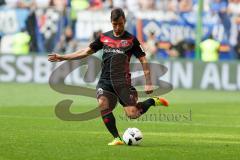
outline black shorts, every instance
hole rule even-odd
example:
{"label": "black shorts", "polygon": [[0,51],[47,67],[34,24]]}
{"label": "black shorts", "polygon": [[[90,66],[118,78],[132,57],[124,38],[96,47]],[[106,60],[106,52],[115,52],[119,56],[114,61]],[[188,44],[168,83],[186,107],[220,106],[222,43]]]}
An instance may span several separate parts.
{"label": "black shorts", "polygon": [[121,84],[114,87],[113,86],[111,82],[112,81],[103,80],[99,80],[98,84],[96,88],[97,92],[97,98],[98,98],[102,95],[103,95],[108,92],[116,97],[121,105],[125,107],[128,106],[135,106],[137,103],[138,97],[136,89],[133,86],[129,85]]}

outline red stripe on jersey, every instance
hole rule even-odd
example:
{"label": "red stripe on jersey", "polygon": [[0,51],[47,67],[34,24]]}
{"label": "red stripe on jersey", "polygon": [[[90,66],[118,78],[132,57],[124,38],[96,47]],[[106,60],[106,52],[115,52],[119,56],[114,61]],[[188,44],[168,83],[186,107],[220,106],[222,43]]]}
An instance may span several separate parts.
{"label": "red stripe on jersey", "polygon": [[106,36],[102,34],[100,40],[103,44],[108,46],[112,48],[123,48],[128,47],[133,45],[133,40],[134,38],[132,37],[128,39],[116,39],[118,40],[114,39],[110,38],[112,37]]}

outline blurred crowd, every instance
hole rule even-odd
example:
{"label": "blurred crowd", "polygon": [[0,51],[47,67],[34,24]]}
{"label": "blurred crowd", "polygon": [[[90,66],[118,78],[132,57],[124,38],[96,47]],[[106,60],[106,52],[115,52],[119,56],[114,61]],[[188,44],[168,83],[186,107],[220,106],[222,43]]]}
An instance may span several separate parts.
{"label": "blurred crowd", "polygon": [[[198,0],[0,0],[0,5],[11,8],[27,8],[31,9],[40,8],[47,8],[53,6],[60,10],[64,10],[68,7],[72,7],[73,9],[84,10],[107,10],[116,7],[120,7],[129,11],[135,12],[141,10],[158,10],[178,12],[187,12],[196,11],[198,7]],[[215,13],[225,13],[234,15],[239,17],[240,11],[240,0],[204,0],[204,11]]]}
{"label": "blurred crowd", "polygon": [[[78,11],[82,11],[89,10],[93,11],[100,10],[109,10],[115,7],[120,7],[129,12],[140,12],[160,10],[164,12],[173,12],[178,14],[190,12],[197,12],[199,0],[0,0],[0,4],[1,8],[27,9],[32,13],[28,16],[33,17],[39,14],[43,14],[40,12],[36,12],[37,9],[44,9],[52,7],[61,12],[61,16],[64,17],[62,28],[61,35],[53,39],[49,38],[51,33],[45,33],[44,37],[49,40],[42,42],[46,44],[39,45],[35,33],[32,33],[34,29],[30,26],[35,24],[37,20],[31,19],[27,21],[27,29],[20,32],[15,38],[21,39],[18,43],[17,48],[20,50],[15,52],[28,54],[30,52],[50,52],[54,51],[58,52],[67,53],[71,52],[81,47],[81,42],[75,38],[75,27]],[[226,34],[229,35],[232,20],[238,27],[237,43],[231,48],[227,47],[227,50],[231,50],[235,53],[234,58],[240,58],[240,0],[204,0],[203,9],[206,12],[219,16],[225,29]],[[155,38],[155,33],[153,32],[149,34],[148,38],[143,45],[146,48],[149,58],[155,58],[160,56],[160,58],[171,57],[185,57],[189,58],[194,57],[194,50],[195,48],[194,43],[188,43],[188,41],[181,41],[178,43],[173,45],[165,42],[159,43]],[[226,50],[226,47],[217,44],[217,51]],[[1,41],[7,41],[10,37],[6,38],[5,35],[0,35]],[[163,54],[158,51],[162,49],[166,50]],[[204,45],[201,45],[201,50],[204,50]],[[44,21],[43,17],[40,22]],[[93,33],[93,38],[96,33]],[[52,12],[48,13],[52,15]],[[214,39],[213,37],[207,37]],[[157,53],[160,53],[157,57]],[[29,47],[26,46],[27,43]],[[55,43],[51,42],[55,41]]]}

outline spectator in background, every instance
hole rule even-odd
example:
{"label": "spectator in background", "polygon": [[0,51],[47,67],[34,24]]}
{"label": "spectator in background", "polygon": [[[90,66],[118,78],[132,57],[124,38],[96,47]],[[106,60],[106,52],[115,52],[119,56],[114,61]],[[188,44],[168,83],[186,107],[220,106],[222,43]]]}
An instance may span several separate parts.
{"label": "spectator in background", "polygon": [[103,4],[102,0],[90,0],[90,8],[88,9],[95,10],[99,10],[103,9]]}
{"label": "spectator in background", "polygon": [[113,0],[113,7],[118,7],[124,9],[126,8],[126,4],[125,6],[126,1],[124,0]]}
{"label": "spectator in background", "polygon": [[45,8],[49,7],[50,3],[50,0],[35,0],[36,6],[38,8]]}
{"label": "spectator in background", "polygon": [[154,59],[156,55],[157,51],[158,47],[157,49],[157,44],[155,34],[154,32],[150,32],[148,38],[144,44],[143,45],[144,49],[146,53],[146,58],[149,59]]}
{"label": "spectator in background", "polygon": [[67,0],[50,0],[50,6],[54,6],[58,11],[62,11],[66,10],[67,4]]}
{"label": "spectator in background", "polygon": [[193,4],[192,5],[192,0],[179,0],[179,12],[181,13],[190,12],[192,10]]}
{"label": "spectator in background", "polygon": [[67,26],[65,29],[65,30],[59,41],[54,49],[54,52],[58,52],[69,53],[75,51],[77,49],[78,45],[77,41],[74,38],[74,36],[72,30],[70,26]]}
{"label": "spectator in background", "polygon": [[157,45],[157,51],[156,55],[157,59],[163,59],[161,58],[166,59],[170,58],[168,57],[175,55],[171,53],[173,52],[169,52],[171,48],[172,45],[171,44],[169,41],[170,40],[162,40],[158,42]]}
{"label": "spectator in background", "polygon": [[231,36],[229,40],[231,45],[232,43],[233,47],[233,48],[230,49],[234,49],[235,54],[237,54],[237,57],[240,58],[238,52],[237,53],[238,49],[236,47],[240,46],[239,45],[239,43],[240,37],[238,37],[240,29],[240,0],[229,0],[228,9],[228,13],[231,18],[232,25],[231,30]]}
{"label": "spectator in background", "polygon": [[213,36],[211,34],[208,38],[208,39],[205,40],[200,43],[201,55],[202,61],[209,62],[218,61],[219,57],[219,53],[220,43],[218,41],[214,40]]}
{"label": "spectator in background", "polygon": [[14,41],[13,45],[14,53],[20,55],[30,54],[29,53],[30,49],[29,45],[31,38],[27,31],[26,30],[22,30],[22,31],[15,34],[14,37]]}
{"label": "spectator in background", "polygon": [[155,0],[155,3],[156,7],[154,7],[158,10],[165,12],[169,11],[168,8],[168,6],[171,0]]}
{"label": "spectator in background", "polygon": [[6,6],[6,7],[11,8],[17,8],[17,6],[18,0],[5,0]]}
{"label": "spectator in background", "polygon": [[75,30],[77,29],[75,29],[77,18],[77,12],[80,11],[87,9],[90,7],[90,4],[88,0],[71,0],[70,3],[71,8],[69,9],[71,9],[70,12],[70,22],[72,29],[72,30],[75,34]]}
{"label": "spectator in background", "polygon": [[71,9],[73,9],[75,11],[79,11],[87,9],[90,7],[90,3],[89,0],[71,0],[70,3]]}
{"label": "spectator in background", "polygon": [[240,0],[229,0],[228,9],[228,13],[234,16],[240,15]]}
{"label": "spectator in background", "polygon": [[45,8],[49,7],[50,1],[51,0],[0,0],[0,5],[4,5],[9,8],[26,8],[30,9],[41,8]]}
{"label": "spectator in background", "polygon": [[113,0],[103,0],[103,9],[106,9],[104,10],[108,9],[112,9],[113,7]]}
{"label": "spectator in background", "polygon": [[[205,12],[209,12],[210,10],[210,1],[212,0],[204,0],[203,7],[203,11]],[[194,0],[192,1],[193,5],[193,10],[196,14],[198,11],[198,1],[200,0]]]}
{"label": "spectator in background", "polygon": [[5,2],[5,0],[0,0],[0,6],[7,4]]}
{"label": "spectator in background", "polygon": [[218,14],[220,18],[220,20],[221,20],[224,27],[225,33],[226,31],[226,35],[227,37],[225,38],[229,39],[230,35],[231,24],[229,16],[227,13],[227,10],[228,4],[227,0],[212,0],[212,3],[210,3],[210,7],[213,14]]}
{"label": "spectator in background", "polygon": [[141,9],[144,10],[153,10],[155,7],[155,0],[139,0],[139,4]]}
{"label": "spectator in background", "polygon": [[8,54],[25,55],[29,54],[30,49],[29,45],[31,38],[27,31],[24,29],[21,30],[23,31],[13,34],[4,36],[2,39],[1,43],[0,48],[1,53]]}
{"label": "spectator in background", "polygon": [[239,32],[240,30],[240,14],[235,18],[235,23],[237,24],[237,28]]}
{"label": "spectator in background", "polygon": [[171,47],[169,51],[169,55],[172,57],[177,57],[184,58],[193,59],[194,57],[194,42],[193,42],[190,40],[183,40],[179,42],[175,45],[171,46]]}
{"label": "spectator in background", "polygon": [[167,3],[167,11],[179,13],[184,13],[189,12],[193,10],[193,1],[191,0],[169,0]]}
{"label": "spectator in background", "polygon": [[140,6],[139,5],[139,1],[137,0],[126,0],[126,5],[129,12],[136,13],[138,10],[139,12]]}
{"label": "spectator in background", "polygon": [[18,8],[22,8],[33,9],[35,6],[35,0],[18,0],[17,5]]}
{"label": "spectator in background", "polygon": [[240,60],[240,31],[239,29],[237,39],[237,43],[235,47],[234,47],[236,54],[237,59]]}
{"label": "spectator in background", "polygon": [[5,0],[6,4],[7,7],[14,8],[24,8],[31,9],[35,8],[35,0]]}
{"label": "spectator in background", "polygon": [[169,0],[168,2],[167,9],[168,11],[173,12],[177,12],[178,10],[178,0]]}

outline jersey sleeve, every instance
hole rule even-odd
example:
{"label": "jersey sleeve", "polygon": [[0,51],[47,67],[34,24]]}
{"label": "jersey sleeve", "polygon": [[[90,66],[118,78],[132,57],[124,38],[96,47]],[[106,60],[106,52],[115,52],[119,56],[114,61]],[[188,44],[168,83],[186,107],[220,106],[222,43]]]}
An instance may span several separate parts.
{"label": "jersey sleeve", "polygon": [[137,58],[141,57],[146,55],[140,43],[137,39],[137,38],[134,37],[132,50],[132,54]]}
{"label": "jersey sleeve", "polygon": [[94,41],[90,43],[89,47],[93,50],[95,51],[93,52],[97,52],[97,51],[103,48],[103,44],[100,39],[100,35],[99,37],[94,40]]}

